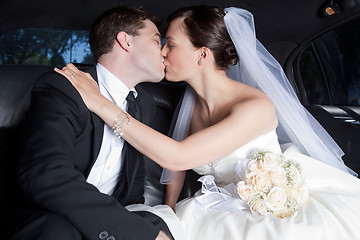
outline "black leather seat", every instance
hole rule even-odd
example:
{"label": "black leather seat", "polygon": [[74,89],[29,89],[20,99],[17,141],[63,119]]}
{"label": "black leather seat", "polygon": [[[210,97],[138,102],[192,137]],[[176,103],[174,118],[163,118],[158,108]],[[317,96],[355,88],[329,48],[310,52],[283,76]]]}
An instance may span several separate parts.
{"label": "black leather seat", "polygon": [[[17,145],[18,138],[21,132],[23,118],[29,106],[31,95],[31,90],[37,78],[44,73],[49,71],[53,71],[52,67],[39,65],[0,65],[0,211],[4,211],[4,207],[10,200],[13,204],[20,195],[16,190],[15,166],[17,157]],[[171,124],[172,118],[178,102],[185,88],[184,84],[174,84],[164,81],[159,84],[149,83],[142,83],[143,87],[154,97],[157,106],[155,114],[156,118],[152,127],[161,132],[167,135]],[[151,206],[163,203],[165,190],[164,185],[160,184],[159,179],[161,175],[162,168],[146,157],[145,162],[146,173],[145,182],[145,203]],[[199,188],[199,184],[193,184],[197,176],[191,170],[188,176],[182,193],[180,199],[191,195]]]}
{"label": "black leather seat", "polygon": [[44,73],[53,69],[49,66],[31,65],[0,65],[0,210],[1,210],[0,214],[7,210],[6,207],[9,202],[16,205],[16,199],[20,199],[21,195],[17,190],[16,184],[15,171],[18,148],[17,150],[19,137],[21,133],[22,121],[29,106],[31,95],[31,90],[37,78]]}

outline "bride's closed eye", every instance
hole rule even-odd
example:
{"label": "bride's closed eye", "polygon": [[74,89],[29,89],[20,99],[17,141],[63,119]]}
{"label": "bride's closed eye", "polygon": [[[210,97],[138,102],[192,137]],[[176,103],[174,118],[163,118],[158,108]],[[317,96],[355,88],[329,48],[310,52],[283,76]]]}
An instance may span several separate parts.
{"label": "bride's closed eye", "polygon": [[166,43],[166,45],[165,46],[169,48],[174,48],[175,46],[175,45],[170,43]]}

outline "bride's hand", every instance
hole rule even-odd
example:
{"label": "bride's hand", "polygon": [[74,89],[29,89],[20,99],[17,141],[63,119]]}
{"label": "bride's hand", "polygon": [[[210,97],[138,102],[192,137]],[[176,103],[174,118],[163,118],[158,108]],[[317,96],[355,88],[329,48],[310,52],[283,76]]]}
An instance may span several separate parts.
{"label": "bride's hand", "polygon": [[54,68],[54,70],[68,79],[77,90],[80,94],[83,100],[90,111],[96,112],[96,109],[103,99],[105,101],[105,97],[100,93],[99,88],[97,84],[90,74],[83,72],[76,68],[73,64],[69,63],[68,65],[62,68],[62,70],[58,69],[59,68]]}

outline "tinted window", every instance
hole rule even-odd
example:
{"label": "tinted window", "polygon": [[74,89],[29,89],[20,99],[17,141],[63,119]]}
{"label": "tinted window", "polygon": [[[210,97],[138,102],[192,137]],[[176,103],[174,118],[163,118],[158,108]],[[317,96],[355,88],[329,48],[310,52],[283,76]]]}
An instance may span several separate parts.
{"label": "tinted window", "polygon": [[330,102],[327,89],[327,85],[321,70],[321,66],[318,61],[316,53],[314,50],[312,45],[309,45],[304,51],[301,56],[300,65],[300,70],[308,102],[312,104],[316,103],[317,104],[329,104]]}
{"label": "tinted window", "polygon": [[61,67],[70,62],[77,63],[93,64],[94,60],[88,42],[88,32],[84,31],[74,30],[41,29],[22,29],[4,33],[0,38],[0,64],[40,64]]}
{"label": "tinted window", "polygon": [[359,19],[328,32],[315,40],[303,51],[300,57],[300,72],[309,104],[356,105],[360,105],[360,21]]}

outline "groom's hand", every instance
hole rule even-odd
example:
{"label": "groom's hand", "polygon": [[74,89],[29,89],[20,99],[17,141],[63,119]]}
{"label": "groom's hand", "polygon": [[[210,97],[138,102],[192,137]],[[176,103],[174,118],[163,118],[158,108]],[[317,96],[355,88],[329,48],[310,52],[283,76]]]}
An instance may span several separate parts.
{"label": "groom's hand", "polygon": [[167,236],[169,235],[167,235],[162,231],[160,231],[156,239],[154,240],[173,240],[169,237]]}

